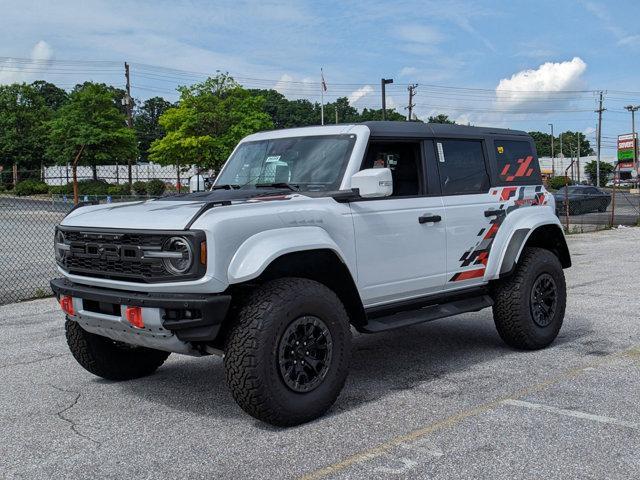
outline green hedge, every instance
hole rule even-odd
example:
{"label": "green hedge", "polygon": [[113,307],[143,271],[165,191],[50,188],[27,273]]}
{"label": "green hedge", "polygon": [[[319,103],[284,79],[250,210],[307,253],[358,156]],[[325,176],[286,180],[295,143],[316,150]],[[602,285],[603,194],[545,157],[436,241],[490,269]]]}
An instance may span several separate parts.
{"label": "green hedge", "polygon": [[158,179],[151,179],[147,184],[146,189],[148,195],[153,196],[160,196],[164,194],[166,189],[166,186],[164,182]]}
{"label": "green hedge", "polygon": [[573,181],[569,178],[567,178],[563,176],[556,176],[552,178],[550,178],[547,182],[547,187],[554,190],[557,190],[564,187],[566,185],[572,185]]}
{"label": "green hedge", "polygon": [[137,182],[133,182],[132,187],[133,191],[136,195],[145,196],[147,193],[147,186],[146,182],[140,181],[135,181]]}
{"label": "green hedge", "polygon": [[13,193],[19,196],[24,196],[40,194],[44,194],[48,193],[48,185],[44,182],[37,180],[30,179],[18,182],[13,190]]}

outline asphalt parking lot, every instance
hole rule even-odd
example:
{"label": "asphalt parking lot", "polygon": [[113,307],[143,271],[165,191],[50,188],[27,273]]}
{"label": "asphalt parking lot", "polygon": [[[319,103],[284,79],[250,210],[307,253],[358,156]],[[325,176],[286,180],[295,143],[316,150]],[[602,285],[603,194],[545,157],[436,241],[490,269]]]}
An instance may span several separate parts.
{"label": "asphalt parking lot", "polygon": [[356,337],[351,374],[341,397],[326,417],[291,430],[272,428],[251,419],[236,406],[225,386],[221,361],[216,358],[196,359],[173,354],[153,377],[117,384],[93,377],[76,364],[65,345],[62,315],[51,298],[0,307],[0,334],[4,342],[0,354],[0,478],[487,478],[637,478],[640,467],[640,333],[637,288],[640,278],[635,252],[640,241],[640,229],[628,228],[568,237],[575,266],[566,272],[569,296],[565,326],[553,347],[537,352],[516,352],[504,346],[495,331],[489,310],[378,335]]}

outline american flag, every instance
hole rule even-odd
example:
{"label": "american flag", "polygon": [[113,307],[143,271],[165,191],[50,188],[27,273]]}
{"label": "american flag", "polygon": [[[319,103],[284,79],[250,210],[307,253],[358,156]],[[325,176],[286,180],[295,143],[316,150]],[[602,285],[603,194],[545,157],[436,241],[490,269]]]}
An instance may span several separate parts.
{"label": "american flag", "polygon": [[328,91],[327,90],[327,85],[325,81],[322,68],[321,69],[321,87],[324,92]]}

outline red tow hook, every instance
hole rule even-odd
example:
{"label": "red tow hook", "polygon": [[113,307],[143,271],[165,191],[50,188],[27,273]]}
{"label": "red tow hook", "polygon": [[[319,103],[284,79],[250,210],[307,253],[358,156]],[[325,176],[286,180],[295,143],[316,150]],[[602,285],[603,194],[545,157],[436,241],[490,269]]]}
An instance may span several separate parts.
{"label": "red tow hook", "polygon": [[141,329],[145,327],[142,317],[142,311],[141,307],[137,306],[127,306],[125,312],[125,316],[127,320],[133,327]]}
{"label": "red tow hook", "polygon": [[71,296],[61,296],[59,301],[61,308],[67,315],[72,316],[75,314],[73,306],[73,300]]}

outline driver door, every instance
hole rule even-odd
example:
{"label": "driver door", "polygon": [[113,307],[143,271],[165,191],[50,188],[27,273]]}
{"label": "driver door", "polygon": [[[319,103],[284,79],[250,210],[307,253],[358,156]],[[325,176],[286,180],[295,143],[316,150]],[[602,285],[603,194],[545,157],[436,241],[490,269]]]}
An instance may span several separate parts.
{"label": "driver door", "polygon": [[358,284],[365,307],[373,306],[423,296],[441,291],[444,285],[446,273],[445,213],[441,197],[437,195],[430,195],[425,173],[425,143],[433,149],[432,142],[393,142],[371,140],[362,168],[384,167],[392,169],[393,183],[393,193],[390,197],[360,200],[351,203],[354,226],[357,257]]}

